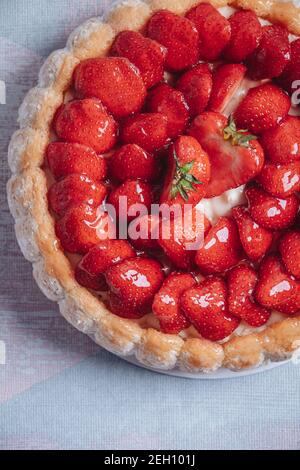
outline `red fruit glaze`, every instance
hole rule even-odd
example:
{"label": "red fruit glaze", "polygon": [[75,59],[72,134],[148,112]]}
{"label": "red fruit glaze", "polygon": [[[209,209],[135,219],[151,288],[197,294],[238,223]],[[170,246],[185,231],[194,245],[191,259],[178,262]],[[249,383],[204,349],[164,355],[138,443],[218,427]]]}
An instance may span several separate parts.
{"label": "red fruit glaze", "polygon": [[111,55],[125,57],[139,69],[142,78],[147,88],[151,87],[163,80],[165,59],[167,50],[162,45],[148,38],[146,38],[138,32],[132,31],[122,31],[117,37],[111,49]]}
{"label": "red fruit glaze", "polygon": [[148,308],[150,310],[155,295],[158,291],[163,283],[164,277],[161,266],[158,262],[151,259],[141,258],[132,259],[126,260],[110,268],[106,274],[106,279],[111,291],[123,301],[125,308],[129,307],[135,310],[146,312]]}
{"label": "red fruit glaze", "polygon": [[205,280],[201,284],[186,291],[182,296],[180,301],[181,307],[185,315],[191,322],[203,337],[211,341],[220,341],[231,335],[239,325],[240,321],[237,317],[233,316],[228,312],[227,297],[227,288],[224,280],[217,277],[213,277]]}
{"label": "red fruit glaze", "polygon": [[279,77],[290,61],[291,57],[291,50],[288,33],[287,29],[279,25],[272,25],[270,26],[266,26],[262,28],[263,34],[259,46],[247,59],[248,73],[251,78],[255,80],[269,79]]}
{"label": "red fruit glaze", "polygon": [[225,17],[220,14],[218,10],[208,3],[203,3],[190,10],[186,15],[187,18],[194,23],[198,31],[200,40],[200,59],[206,61],[211,62],[217,60],[230,39],[231,35],[231,27],[229,22]]}
{"label": "red fruit glaze", "polygon": [[188,274],[173,272],[164,282],[160,290],[155,296],[152,308],[154,315],[159,319],[160,329],[163,333],[172,334],[177,334],[190,326],[190,321],[183,315],[180,305],[180,298],[185,291],[193,287],[196,283],[196,282],[192,275]]}
{"label": "red fruit glaze", "polygon": [[260,139],[260,143],[264,149],[267,158],[273,163],[284,164],[298,160],[300,160],[300,120],[298,117],[288,116],[281,124],[263,133]]}
{"label": "red fruit glaze", "polygon": [[210,99],[208,109],[215,112],[224,113],[227,106],[236,93],[242,82],[245,76],[247,70],[245,66],[241,64],[225,64],[217,68],[213,75],[213,85]]}
{"label": "red fruit glaze", "polygon": [[105,179],[107,172],[107,164],[105,159],[100,156],[92,149],[84,145],[78,144],[59,142],[53,142],[48,145],[46,152],[47,161],[54,178],[58,180],[72,174],[83,174],[96,181]]}
{"label": "red fruit glaze", "polygon": [[228,307],[231,314],[243,320],[251,326],[254,327],[260,327],[267,323],[271,315],[271,312],[257,304],[253,297],[253,293],[257,283],[258,277],[256,271],[249,265],[243,264],[234,268],[229,272],[227,280],[228,288]]}
{"label": "red fruit glaze", "polygon": [[110,174],[115,179],[122,182],[128,179],[140,179],[146,182],[155,180],[159,175],[161,167],[158,158],[156,158],[142,149],[142,148],[135,144],[128,144],[123,146],[113,154],[109,161]]}
{"label": "red fruit glaze", "polygon": [[126,120],[121,131],[121,141],[125,144],[136,144],[143,148],[145,151],[152,152],[161,148],[166,144],[168,137],[167,128],[168,130],[168,124],[167,117],[159,113],[147,113],[143,114],[139,114]]}
{"label": "red fruit glaze", "polygon": [[[141,181],[137,180],[127,180],[111,192],[108,199],[108,203],[112,204],[115,208],[117,214],[120,219],[124,219],[126,215],[126,210],[123,214],[123,209],[127,207],[129,213],[128,216],[128,220],[131,220],[136,217],[139,212],[135,213],[131,207],[136,204],[143,205],[149,211],[153,202],[152,189],[150,185]],[[125,202],[127,205],[123,206],[123,200],[119,201],[121,197],[126,198]]]}
{"label": "red fruit glaze", "polygon": [[105,185],[101,183],[98,183],[90,179],[84,175],[74,174],[68,176],[64,179],[52,185],[48,192],[48,198],[49,204],[52,210],[61,216],[71,207],[83,203],[96,208],[100,206],[106,197],[107,189]]}
{"label": "red fruit glaze", "polygon": [[231,27],[231,37],[229,43],[223,52],[226,60],[233,62],[240,62],[246,59],[258,46],[262,36],[262,28],[256,14],[249,10],[241,10],[236,12],[228,19]]}
{"label": "red fruit glaze", "polygon": [[294,82],[299,81],[300,73],[300,38],[291,43],[291,59],[290,61],[284,70],[281,76],[277,80],[280,86],[282,86],[287,92],[291,94],[297,89],[299,89],[299,85],[293,86]]}
{"label": "red fruit glaze", "polygon": [[140,73],[136,67],[125,58],[111,57],[103,57],[105,58],[88,59],[80,63],[75,70],[74,75],[74,84],[75,90],[80,97],[91,98],[93,97],[98,98],[113,116],[118,119],[139,111],[143,104],[146,94],[146,89]]}
{"label": "red fruit glaze", "polygon": [[291,106],[290,98],[278,87],[270,83],[266,83],[255,88],[250,89],[248,93],[235,112],[235,118],[238,127],[247,129],[255,134],[260,134],[280,124],[287,116]]}
{"label": "red fruit glaze", "polygon": [[147,108],[149,112],[163,114],[167,119],[167,134],[169,138],[174,138],[184,131],[187,125],[189,117],[189,110],[184,98],[184,94],[165,83],[162,83],[148,93],[147,104]]}
{"label": "red fruit glaze", "polygon": [[135,219],[131,222],[128,230],[131,243],[138,250],[155,250],[159,248],[158,242],[160,225],[160,220],[158,216],[154,215],[144,215]]}
{"label": "red fruit glaze", "polygon": [[68,142],[86,145],[92,148],[96,153],[103,153],[108,151],[116,145],[117,137],[118,127],[111,115],[109,115],[100,101],[96,99],[85,99],[81,100],[72,101],[60,107],[57,112],[54,119],[54,128],[56,133],[59,138]]}
{"label": "red fruit glaze", "polygon": [[151,18],[147,26],[147,35],[161,44],[166,47],[167,51],[166,62],[166,68],[171,71],[181,71],[197,63],[199,56],[199,37],[198,32],[194,24],[187,19],[166,10],[161,10],[154,14]]}
{"label": "red fruit glaze", "polygon": [[284,265],[288,272],[297,278],[300,278],[300,233],[297,231],[290,231],[283,236],[280,241],[279,246],[279,250],[281,254]]}
{"label": "red fruit glaze", "polygon": [[285,165],[275,165],[271,163],[266,163],[263,168],[257,179],[264,189],[271,194],[278,197],[287,197],[295,192],[300,190],[300,161],[296,162],[292,162]]}
{"label": "red fruit glaze", "polygon": [[194,67],[190,70],[183,74],[179,79],[176,86],[183,94],[190,111],[190,115],[194,117],[204,111],[208,104],[212,88],[212,75],[210,68],[207,64],[199,64]]}
{"label": "red fruit glaze", "polygon": [[272,244],[273,238],[272,232],[260,226],[253,220],[248,211],[246,207],[237,207],[233,209],[232,214],[237,224],[239,232],[240,239],[244,250],[248,258],[253,261],[257,261],[261,259],[266,253],[270,248]]}
{"label": "red fruit glaze", "polygon": [[284,229],[292,225],[296,218],[299,206],[299,202],[296,196],[292,195],[286,198],[280,198],[272,196],[259,187],[251,186],[246,190],[246,194],[249,204],[250,213],[255,222],[267,229],[272,230],[279,230]]}

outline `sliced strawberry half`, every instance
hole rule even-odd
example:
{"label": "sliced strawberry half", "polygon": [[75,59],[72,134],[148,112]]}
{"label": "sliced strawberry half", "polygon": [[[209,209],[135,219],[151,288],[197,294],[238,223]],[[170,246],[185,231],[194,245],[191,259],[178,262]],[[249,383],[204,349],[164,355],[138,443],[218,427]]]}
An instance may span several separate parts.
{"label": "sliced strawberry half", "polygon": [[213,75],[213,85],[210,99],[208,107],[208,110],[216,112],[223,113],[240,86],[245,76],[247,69],[244,65],[240,64],[225,64],[217,68]]}
{"label": "sliced strawberry half", "polygon": [[278,197],[287,197],[300,190],[300,162],[299,161],[295,162],[292,162],[285,165],[275,165],[271,163],[266,163],[263,168],[257,179],[264,189],[271,194]]}
{"label": "sliced strawberry half", "polygon": [[279,125],[263,133],[260,138],[260,142],[266,154],[266,157],[272,162],[276,164],[287,164],[287,163],[300,160],[300,121],[299,117],[287,116],[287,118]]}
{"label": "sliced strawberry half", "polygon": [[196,139],[188,136],[180,136],[170,148],[168,162],[168,170],[161,198],[161,204],[166,203],[171,204],[190,204],[195,205],[206,195],[206,188],[210,178],[210,162],[208,156]]}
{"label": "sliced strawberry half", "polygon": [[201,284],[186,291],[181,297],[180,304],[185,315],[191,322],[203,337],[212,341],[220,341],[226,338],[232,334],[240,324],[240,319],[230,314],[228,308],[227,295],[228,295],[226,283],[223,279],[216,277],[205,279]]}
{"label": "sliced strawberry half", "polygon": [[191,274],[179,273],[173,272],[164,282],[158,293],[155,296],[152,308],[153,313],[159,320],[161,331],[168,334],[177,334],[190,326],[190,322],[182,312],[180,304],[180,298],[185,291],[193,287],[197,283]]}
{"label": "sliced strawberry half", "polygon": [[189,107],[190,115],[194,117],[195,116],[202,113],[204,111],[208,104],[212,89],[212,74],[210,68],[208,64],[199,64],[194,67],[190,70],[183,74],[179,79],[176,86],[184,95],[185,100]]}
{"label": "sliced strawberry half", "polygon": [[283,262],[288,272],[297,278],[300,278],[300,231],[290,231],[284,235],[281,239],[279,243],[279,250],[281,254]]}
{"label": "sliced strawberry half", "polygon": [[233,209],[232,214],[237,224],[240,238],[243,248],[249,259],[253,261],[257,261],[261,259],[266,253],[270,248],[272,244],[273,238],[272,232],[258,225],[252,218],[249,213],[248,209],[245,207],[237,207]]}
{"label": "sliced strawberry half", "polygon": [[208,155],[211,163],[211,180],[207,187],[206,196],[209,198],[223,194],[227,190],[241,186],[259,174],[264,163],[264,153],[255,136],[250,134],[245,130],[238,130],[233,120],[227,121],[227,118],[221,114],[212,112],[206,112],[196,118],[189,129],[188,133],[197,139]]}
{"label": "sliced strawberry half", "polygon": [[229,42],[224,51],[224,55],[227,60],[233,62],[240,62],[246,59],[259,45],[262,35],[262,29],[258,17],[253,11],[247,10],[241,10],[235,12],[229,19],[231,30],[231,37]]}

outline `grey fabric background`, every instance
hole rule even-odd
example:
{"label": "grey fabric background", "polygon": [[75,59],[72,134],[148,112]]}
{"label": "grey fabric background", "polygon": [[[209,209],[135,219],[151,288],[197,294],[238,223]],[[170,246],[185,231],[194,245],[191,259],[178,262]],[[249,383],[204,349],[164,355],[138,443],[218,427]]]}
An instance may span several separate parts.
{"label": "grey fabric background", "polygon": [[99,348],[63,321],[55,305],[47,301],[37,288],[32,278],[31,267],[22,257],[15,240],[11,217],[6,203],[5,186],[9,173],[6,161],[7,146],[10,136],[16,127],[16,113],[26,91],[35,84],[38,71],[45,57],[54,49],[64,47],[68,34],[86,18],[100,14],[112,2],[97,0],[0,0],[0,79],[6,83],[6,105],[0,104],[0,349],[6,351],[6,363],[0,366],[0,449],[7,449],[178,449],[300,449],[300,365],[290,364],[265,373],[243,378],[219,381],[194,381],[174,378],[153,373],[131,366]]}

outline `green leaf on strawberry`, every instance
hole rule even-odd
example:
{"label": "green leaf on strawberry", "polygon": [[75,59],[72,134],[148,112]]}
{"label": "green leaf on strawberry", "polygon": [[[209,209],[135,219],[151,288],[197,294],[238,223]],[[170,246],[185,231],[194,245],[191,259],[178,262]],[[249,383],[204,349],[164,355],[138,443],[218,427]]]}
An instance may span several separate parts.
{"label": "green leaf on strawberry", "polygon": [[189,197],[188,192],[196,192],[194,185],[199,185],[204,184],[195,177],[195,176],[191,174],[195,162],[193,161],[187,163],[183,166],[180,166],[179,160],[175,148],[174,150],[173,156],[176,163],[176,168],[172,186],[171,191],[171,199],[175,199],[175,197],[179,194],[185,201],[189,201]]}
{"label": "green leaf on strawberry", "polygon": [[223,133],[224,137],[224,140],[229,141],[231,141],[232,146],[240,146],[248,148],[250,147],[250,142],[254,140],[257,140],[257,136],[250,134],[249,133],[247,129],[237,129],[236,123],[235,122],[232,116],[230,116],[228,120],[228,125],[224,129]]}

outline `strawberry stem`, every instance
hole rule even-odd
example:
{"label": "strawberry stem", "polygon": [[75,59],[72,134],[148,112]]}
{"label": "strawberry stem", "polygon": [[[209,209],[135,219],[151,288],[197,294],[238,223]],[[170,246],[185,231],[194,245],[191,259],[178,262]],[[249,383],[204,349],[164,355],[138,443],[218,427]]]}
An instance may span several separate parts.
{"label": "strawberry stem", "polygon": [[250,135],[248,130],[244,129],[240,129],[238,130],[232,115],[230,116],[228,120],[228,125],[224,128],[223,132],[223,136],[225,141],[230,141],[233,146],[239,146],[249,148],[250,146],[250,142],[254,140],[257,140],[257,136],[251,134]]}
{"label": "strawberry stem", "polygon": [[193,161],[189,162],[182,166],[180,166],[179,160],[176,151],[174,147],[173,155],[176,165],[175,173],[171,189],[171,199],[173,199],[179,194],[187,202],[189,198],[188,192],[196,192],[194,185],[199,185],[204,184],[198,180],[191,172],[193,168],[195,162]]}

